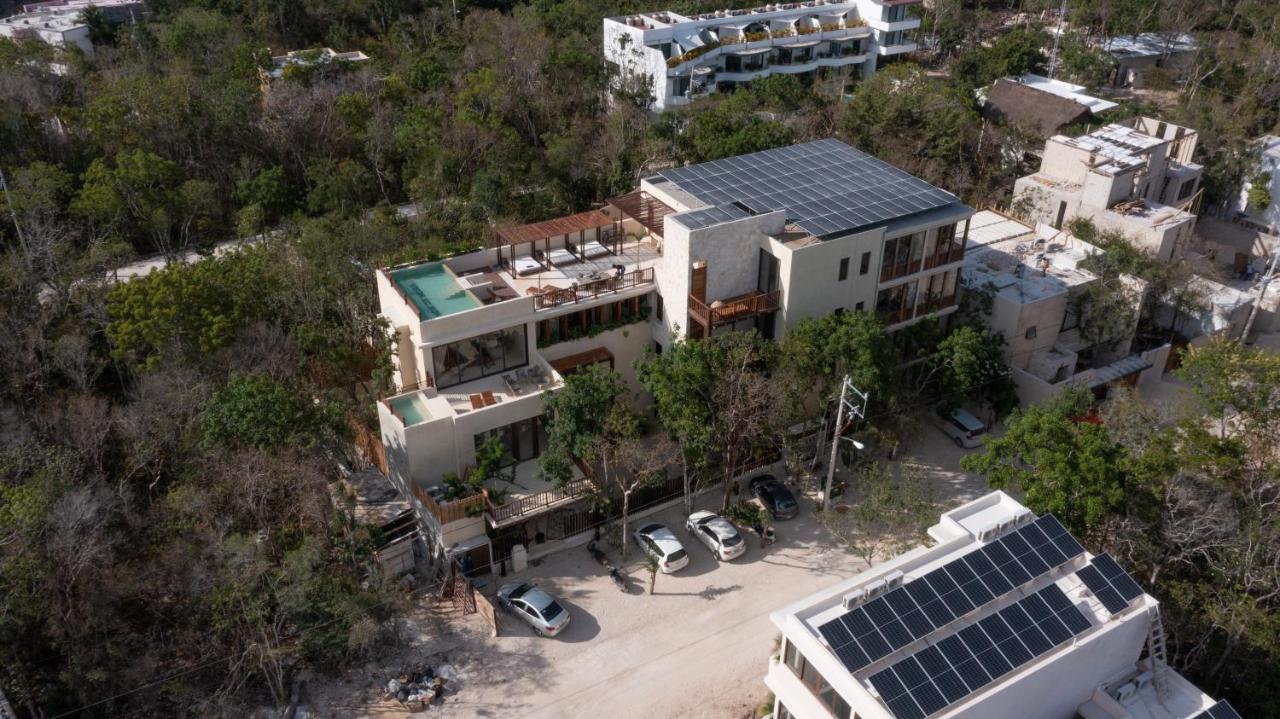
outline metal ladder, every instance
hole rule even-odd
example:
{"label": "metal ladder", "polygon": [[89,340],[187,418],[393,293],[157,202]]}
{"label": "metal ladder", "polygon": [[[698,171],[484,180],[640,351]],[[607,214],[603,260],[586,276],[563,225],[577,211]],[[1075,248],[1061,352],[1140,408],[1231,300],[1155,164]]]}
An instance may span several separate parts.
{"label": "metal ladder", "polygon": [[1162,622],[1160,607],[1157,603],[1148,610],[1149,622],[1147,640],[1147,649],[1152,677],[1152,682],[1157,691],[1157,695],[1162,698],[1167,695],[1167,678],[1168,668],[1167,659],[1166,640]]}

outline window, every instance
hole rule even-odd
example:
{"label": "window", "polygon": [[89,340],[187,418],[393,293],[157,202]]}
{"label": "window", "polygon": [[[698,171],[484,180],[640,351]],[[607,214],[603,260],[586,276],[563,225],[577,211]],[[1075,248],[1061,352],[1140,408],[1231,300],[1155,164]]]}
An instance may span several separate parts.
{"label": "window", "polygon": [[1179,190],[1178,201],[1184,200],[1193,194],[1197,183],[1195,178],[1184,183]]}
{"label": "window", "polygon": [[1079,327],[1079,307],[1075,301],[1069,300],[1065,307],[1061,331],[1067,331]]}
{"label": "window", "polygon": [[775,257],[761,249],[759,255],[757,291],[762,292],[771,292],[779,288],[779,260]]}
{"label": "window", "polygon": [[865,303],[860,301],[856,303],[855,307],[855,311],[863,311]]}
{"label": "window", "polygon": [[1029,340],[1036,338],[1037,334],[1036,326],[1031,326],[1026,330],[1025,334],[1025,338]]}
{"label": "window", "polygon": [[800,680],[838,719],[852,719],[852,714],[850,707],[819,673],[795,648],[788,640],[784,652],[784,662]]}
{"label": "window", "polygon": [[522,325],[439,346],[432,349],[436,385],[440,390],[473,380],[521,367],[527,364],[526,327]]}
{"label": "window", "polygon": [[664,304],[662,296],[658,293],[656,300],[656,312],[655,312],[657,320],[662,321],[664,318]]}
{"label": "window", "polygon": [[547,439],[543,418],[541,416],[523,420],[501,427],[476,434],[472,437],[477,453],[482,445],[492,437],[497,437],[504,450],[501,467],[509,467],[516,463],[537,458],[546,447]]}
{"label": "window", "polygon": [[841,258],[839,266],[839,272],[838,281],[844,281],[847,279],[849,267],[849,258]]}
{"label": "window", "polygon": [[860,263],[859,275],[866,275],[869,271],[872,253],[870,251],[862,252]]}

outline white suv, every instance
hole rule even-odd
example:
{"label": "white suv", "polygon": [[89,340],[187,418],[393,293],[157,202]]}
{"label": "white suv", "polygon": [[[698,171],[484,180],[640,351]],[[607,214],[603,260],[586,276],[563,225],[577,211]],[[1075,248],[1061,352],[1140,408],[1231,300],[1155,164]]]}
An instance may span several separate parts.
{"label": "white suv", "polygon": [[656,561],[660,570],[665,574],[670,574],[686,566],[689,562],[689,557],[681,544],[670,530],[660,523],[650,523],[633,532],[634,539],[644,552]]}
{"label": "white suv", "polygon": [[971,413],[963,409],[958,408],[944,414],[941,409],[934,415],[934,420],[938,427],[953,440],[957,447],[966,448],[975,448],[981,444],[981,437],[987,430],[986,425]]}
{"label": "white suv", "polygon": [[726,519],[710,511],[699,511],[689,516],[686,526],[687,530],[701,540],[721,561],[728,561],[742,555],[745,551],[746,545],[736,527]]}

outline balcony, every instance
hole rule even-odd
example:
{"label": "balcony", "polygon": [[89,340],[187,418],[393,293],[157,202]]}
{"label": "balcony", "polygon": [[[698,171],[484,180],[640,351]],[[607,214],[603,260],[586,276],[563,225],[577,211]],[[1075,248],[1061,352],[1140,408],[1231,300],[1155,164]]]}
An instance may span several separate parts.
{"label": "balcony", "polygon": [[943,297],[939,296],[929,298],[920,303],[917,308],[917,316],[921,316],[932,313],[938,312],[954,306],[958,303],[959,291],[953,291],[951,295]]}
{"label": "balcony", "polygon": [[709,335],[711,329],[741,320],[775,311],[779,308],[780,293],[776,290],[771,292],[755,292],[720,301],[715,301],[708,306],[691,295],[689,299],[689,315],[704,327]]}
{"label": "balcony", "polygon": [[878,54],[883,55],[891,55],[915,52],[917,49],[917,43],[910,41],[892,45],[878,47]]}
{"label": "balcony", "polygon": [[927,270],[941,266],[962,261],[964,257],[964,245],[958,245],[952,247],[949,251],[941,252],[926,258],[924,264],[924,269]]}
{"label": "balcony", "polygon": [[918,257],[904,262],[892,264],[883,264],[880,276],[880,281],[885,282],[903,277],[921,271],[921,261]]}
{"label": "balcony", "polygon": [[[573,479],[561,487],[541,478],[537,460],[529,460],[515,465],[510,471],[510,481],[500,480],[490,480],[483,496],[485,511],[490,526],[496,529],[514,524],[551,509],[569,504],[594,491],[590,468],[578,459]],[[493,498],[501,494],[508,498],[501,503],[492,502]]]}
{"label": "balcony", "polygon": [[535,296],[535,309],[541,310],[593,300],[606,295],[611,295],[654,283],[654,269],[650,267],[640,269],[627,273],[599,279],[591,280],[565,288],[549,288]]}

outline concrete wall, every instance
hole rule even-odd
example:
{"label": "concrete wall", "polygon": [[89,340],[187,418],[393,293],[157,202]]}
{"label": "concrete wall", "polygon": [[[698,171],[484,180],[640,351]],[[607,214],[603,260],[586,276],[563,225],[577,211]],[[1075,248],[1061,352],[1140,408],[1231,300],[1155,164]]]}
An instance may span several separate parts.
{"label": "concrete wall", "polygon": [[[992,330],[1003,333],[1006,341],[1006,356],[1010,365],[1022,369],[1026,369],[1033,353],[1051,348],[1057,341],[1069,299],[1069,293],[1063,292],[1038,301],[1021,303],[996,295],[993,299],[989,323]],[[1029,340],[1026,335],[1030,327],[1036,327],[1035,336]]]}
{"label": "concrete wall", "polygon": [[628,388],[638,397],[643,394],[643,388],[638,381],[634,366],[635,362],[640,359],[651,346],[653,324],[649,322],[639,322],[602,333],[594,337],[562,342],[540,350],[548,362],[603,346],[613,354],[615,368],[626,383]]}
{"label": "concrete wall", "polygon": [[[775,336],[779,339],[802,318],[823,316],[841,308],[851,311],[862,301],[865,310],[873,310],[875,306],[884,236],[883,227],[837,239],[823,241],[793,249],[773,240],[771,253],[779,258],[781,282],[784,300],[780,313]],[[864,275],[858,275],[863,252],[871,252],[868,272]],[[840,261],[847,258],[849,262],[848,277],[843,282],[839,280]]]}

